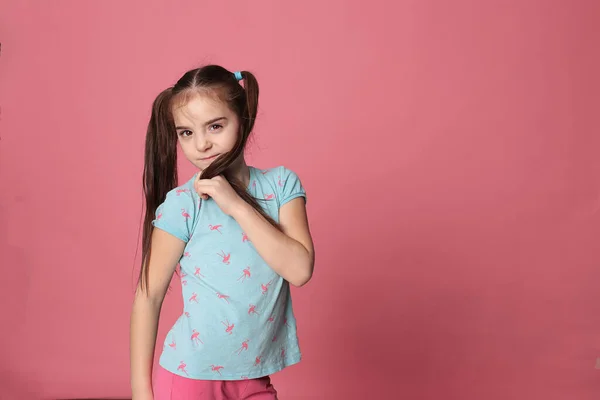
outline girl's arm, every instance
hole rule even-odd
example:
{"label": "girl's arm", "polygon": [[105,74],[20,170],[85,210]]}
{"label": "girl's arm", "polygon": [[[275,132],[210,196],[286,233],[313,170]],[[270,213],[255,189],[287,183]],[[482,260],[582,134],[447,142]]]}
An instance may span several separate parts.
{"label": "girl's arm", "polygon": [[152,367],[160,312],[163,300],[176,267],[185,247],[185,242],[160,229],[156,228],[152,231],[151,248],[151,255],[148,266],[149,272],[148,278],[149,288],[147,294],[138,284],[131,313],[130,338],[130,375],[133,400],[152,399]]}
{"label": "girl's arm", "polygon": [[242,228],[260,255],[273,270],[294,286],[300,287],[311,279],[314,265],[314,248],[309,228],[304,198],[298,197],[280,207],[279,222],[283,232],[279,231],[274,227],[252,207],[243,201],[233,212],[233,217]]}

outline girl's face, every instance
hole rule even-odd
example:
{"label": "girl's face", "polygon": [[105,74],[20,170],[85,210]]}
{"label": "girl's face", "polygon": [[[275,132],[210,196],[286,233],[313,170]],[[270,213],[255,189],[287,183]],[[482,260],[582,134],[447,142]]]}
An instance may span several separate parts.
{"label": "girl's face", "polygon": [[185,105],[173,109],[173,115],[179,143],[186,158],[201,171],[208,167],[216,157],[232,150],[236,142],[239,129],[239,122],[237,116],[228,108],[226,104],[211,96],[200,94],[193,96]]}

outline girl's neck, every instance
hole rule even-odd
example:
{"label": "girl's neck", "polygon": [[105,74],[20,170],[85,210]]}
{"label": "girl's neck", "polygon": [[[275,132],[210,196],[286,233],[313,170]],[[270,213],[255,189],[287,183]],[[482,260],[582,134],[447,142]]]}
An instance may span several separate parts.
{"label": "girl's neck", "polygon": [[231,165],[230,169],[233,176],[234,176],[242,182],[244,186],[248,186],[250,179],[250,170],[248,166],[245,161],[244,157],[241,157],[237,160]]}

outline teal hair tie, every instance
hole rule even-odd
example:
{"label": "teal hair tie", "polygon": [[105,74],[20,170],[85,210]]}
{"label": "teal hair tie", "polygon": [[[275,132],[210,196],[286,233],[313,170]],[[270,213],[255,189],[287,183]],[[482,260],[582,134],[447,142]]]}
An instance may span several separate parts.
{"label": "teal hair tie", "polygon": [[243,79],[242,74],[240,71],[236,71],[234,74],[237,80],[239,81]]}

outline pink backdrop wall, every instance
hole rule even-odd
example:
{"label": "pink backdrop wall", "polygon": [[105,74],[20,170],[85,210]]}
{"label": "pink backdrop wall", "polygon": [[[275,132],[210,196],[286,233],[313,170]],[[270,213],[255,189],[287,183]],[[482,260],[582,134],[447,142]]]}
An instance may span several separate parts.
{"label": "pink backdrop wall", "polygon": [[[0,399],[128,396],[128,322],[138,258],[134,260],[141,212],[141,178],[145,129],[153,96],[190,68],[209,62],[257,72],[262,92],[260,116],[248,162],[261,168],[283,164],[298,171],[309,193],[309,212],[318,258],[313,282],[293,292],[305,361],[272,377],[283,399],[599,399],[600,386],[600,116],[599,3],[593,0],[493,0],[333,1],[174,2],[4,1],[0,5],[0,264]],[[181,303],[176,285],[166,301],[159,336],[161,342]],[[194,171],[182,161],[182,177],[189,177]]]}

